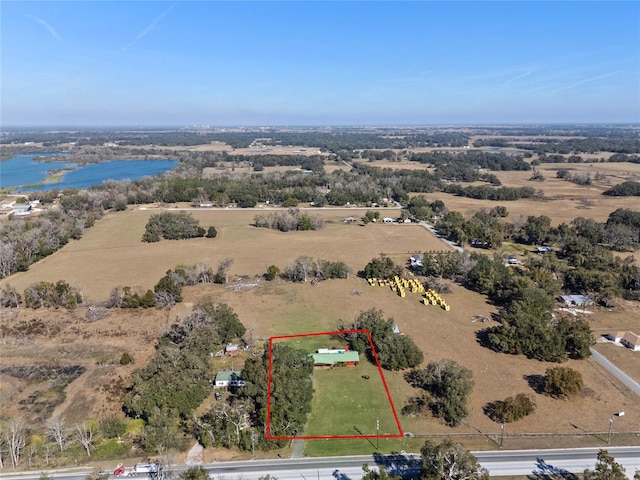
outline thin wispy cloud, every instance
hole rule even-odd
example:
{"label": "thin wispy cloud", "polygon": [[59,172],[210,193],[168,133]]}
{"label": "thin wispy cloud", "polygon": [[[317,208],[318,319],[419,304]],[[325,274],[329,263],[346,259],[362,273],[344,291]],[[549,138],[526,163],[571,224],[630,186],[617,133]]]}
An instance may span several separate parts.
{"label": "thin wispy cloud", "polygon": [[62,38],[50,24],[44,20],[40,18],[27,14],[26,15],[26,16],[41,25],[55,38],[59,41],[62,41]]}
{"label": "thin wispy cloud", "polygon": [[559,88],[558,90],[565,90],[570,89],[585,83],[591,82],[618,75],[623,71],[615,71],[612,72],[593,77],[580,80],[568,85]]}
{"label": "thin wispy cloud", "polygon": [[164,11],[159,15],[145,28],[137,35],[135,39],[130,42],[123,47],[123,51],[131,47],[137,42],[142,39],[146,36],[157,27],[158,23],[174,8],[175,4],[173,4]]}
{"label": "thin wispy cloud", "polygon": [[520,74],[510,79],[509,79],[501,84],[500,87],[503,87],[512,83],[520,79],[530,75],[533,72],[529,71]]}

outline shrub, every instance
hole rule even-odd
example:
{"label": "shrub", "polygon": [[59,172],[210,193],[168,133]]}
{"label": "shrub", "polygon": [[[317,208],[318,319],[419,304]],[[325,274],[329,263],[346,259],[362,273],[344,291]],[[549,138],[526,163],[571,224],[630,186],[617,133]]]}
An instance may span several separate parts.
{"label": "shrub", "polygon": [[504,400],[497,400],[486,405],[484,409],[486,415],[496,422],[503,422],[508,423],[516,421],[534,412],[535,408],[535,403],[529,396],[523,393],[521,393],[513,397],[509,397]]}
{"label": "shrub", "polygon": [[134,359],[132,355],[126,352],[124,352],[121,357],[119,363],[122,365],[126,365],[134,363]]}
{"label": "shrub", "polygon": [[209,238],[215,238],[217,235],[217,231],[215,227],[214,226],[210,226],[207,231],[206,237]]}
{"label": "shrub", "polygon": [[126,424],[125,420],[113,415],[103,418],[99,422],[100,430],[104,437],[110,439],[120,437],[126,433]]}
{"label": "shrub", "polygon": [[548,395],[555,397],[567,397],[579,393],[583,387],[583,380],[582,376],[579,372],[568,367],[554,367],[546,370],[544,380],[544,392]]}
{"label": "shrub", "polygon": [[95,449],[92,456],[103,458],[120,458],[127,455],[127,447],[124,443],[120,443],[117,438],[112,438],[100,443],[95,445]]}
{"label": "shrub", "polygon": [[265,279],[268,281],[273,281],[277,276],[280,271],[278,267],[274,265],[272,265],[267,268],[267,271],[265,275]]}

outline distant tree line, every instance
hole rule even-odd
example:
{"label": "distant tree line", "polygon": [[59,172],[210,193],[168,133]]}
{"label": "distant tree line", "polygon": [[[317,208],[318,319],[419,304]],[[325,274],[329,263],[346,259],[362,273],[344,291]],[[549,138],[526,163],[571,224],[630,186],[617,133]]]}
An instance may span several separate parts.
{"label": "distant tree line", "polygon": [[286,211],[281,211],[259,214],[254,217],[254,223],[256,227],[268,228],[278,230],[284,232],[299,230],[317,230],[324,227],[324,221],[323,217],[317,214],[309,214],[299,210],[298,208],[291,208]]}
{"label": "distant tree line", "polygon": [[[350,171],[340,170],[329,174],[313,166],[312,173],[294,171],[257,174],[225,172],[212,178],[202,178],[203,169],[223,163],[244,161],[249,165],[311,161],[319,161],[319,157],[298,157],[288,161],[289,156],[253,156],[243,157],[223,152],[186,152],[171,152],[181,165],[173,171],[156,177],[130,181],[106,181],[101,186],[81,191],[70,189],[30,193],[30,199],[45,203],[58,202],[60,207],[29,218],[10,218],[0,230],[0,277],[27,270],[31,264],[54,252],[70,240],[81,238],[85,228],[90,228],[107,210],[118,211],[126,209],[128,205],[157,202],[165,203],[186,202],[211,203],[222,206],[254,207],[259,201],[280,204],[292,199],[317,205],[380,204],[384,199],[396,201],[413,208],[417,216],[430,215],[431,205],[410,205],[409,192],[427,193],[441,191],[478,198],[505,201],[536,196],[536,191],[529,186],[517,189],[491,186],[500,184],[495,177],[483,170],[528,169],[530,164],[521,158],[487,152],[471,151],[458,154],[438,151],[415,155],[412,159],[435,166],[435,171],[396,169],[381,169],[357,161]],[[374,149],[388,150],[397,143],[413,144],[413,140],[437,143],[435,137],[428,140],[430,133],[399,129],[400,135],[390,135],[393,130],[372,134],[346,130],[329,132],[325,136],[339,142],[343,153]],[[153,142],[154,136],[170,138],[170,134],[151,130],[147,132],[121,132],[125,142],[137,138],[142,143]],[[243,132],[219,132],[215,135],[251,139],[250,143],[257,138],[271,138],[270,142],[279,143],[270,132],[247,131]],[[102,130],[64,135],[59,138],[83,140],[97,137],[102,141],[116,134]],[[190,138],[195,142],[217,141],[197,131],[175,132],[178,139]],[[166,157],[168,150],[156,147],[150,150],[137,149],[136,154]],[[633,183],[610,190],[610,194],[633,193],[638,189]],[[628,134],[614,129],[607,133],[616,141],[627,138]],[[464,187],[459,182],[488,181],[488,185]],[[631,161],[635,158],[621,152],[611,158],[622,161]],[[351,144],[374,138],[381,140],[381,145]],[[468,140],[468,136],[457,134],[449,137],[452,143]],[[84,151],[87,155],[100,153],[101,148],[87,146]],[[283,133],[282,141],[306,136],[298,132],[288,137]],[[608,132],[595,129],[586,136],[604,135]],[[157,239],[160,233],[156,231],[149,234],[149,239]],[[511,134],[519,129],[507,130],[500,133]],[[57,135],[41,133],[54,140]],[[116,156],[119,147],[103,147],[114,150]],[[22,135],[16,132],[13,142]]]}
{"label": "distant tree line", "polygon": [[295,282],[305,282],[310,281],[317,282],[332,279],[348,279],[352,270],[344,261],[332,261],[321,259],[314,261],[313,257],[305,256],[299,256],[295,261],[289,261],[281,275],[284,279]]}
{"label": "distant tree line", "polygon": [[519,156],[508,155],[504,153],[494,153],[477,150],[472,150],[461,153],[455,153],[440,151],[411,154],[410,160],[421,163],[429,164],[439,168],[444,166],[460,168],[461,165],[468,165],[475,169],[486,169],[496,171],[518,170],[525,171],[531,170],[531,165]]}
{"label": "distant tree line", "polygon": [[479,186],[470,186],[464,187],[458,184],[450,184],[443,187],[443,192],[476,199],[481,199],[497,201],[513,201],[525,198],[533,198],[536,194],[535,188],[529,187],[503,187],[497,188],[483,185]]}
{"label": "distant tree line", "polygon": [[520,143],[516,142],[512,146],[523,149],[530,150],[538,154],[546,154],[553,153],[566,155],[567,154],[607,152],[611,152],[623,154],[635,154],[640,153],[640,140],[636,132],[619,130],[619,137],[612,136],[612,132],[607,132],[607,138],[595,136],[588,138],[575,138],[563,140],[547,139],[539,141],[535,143]]}

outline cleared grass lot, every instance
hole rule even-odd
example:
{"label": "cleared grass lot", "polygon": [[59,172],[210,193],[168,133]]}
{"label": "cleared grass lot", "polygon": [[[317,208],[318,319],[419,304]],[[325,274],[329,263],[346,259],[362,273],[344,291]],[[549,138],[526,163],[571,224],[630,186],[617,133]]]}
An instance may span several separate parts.
{"label": "cleared grass lot", "polygon": [[[324,370],[315,370],[313,381],[314,389],[313,408],[307,424],[305,435],[311,436],[330,435],[346,436],[373,435],[400,435],[399,431],[377,367],[369,363],[362,354],[360,363],[354,367],[336,367]],[[376,420],[379,420],[380,430],[376,431]]]}
{"label": "cleared grass lot", "polygon": [[[383,435],[401,435],[381,374],[377,366],[368,361],[364,352],[359,352],[360,362],[354,366],[336,365],[331,368],[313,368],[313,393],[312,408],[303,436],[348,436]],[[274,343],[285,343],[310,354],[314,353],[320,348],[344,348],[345,343],[330,335],[317,335],[274,340]],[[376,419],[379,423],[379,430],[376,430]]]}

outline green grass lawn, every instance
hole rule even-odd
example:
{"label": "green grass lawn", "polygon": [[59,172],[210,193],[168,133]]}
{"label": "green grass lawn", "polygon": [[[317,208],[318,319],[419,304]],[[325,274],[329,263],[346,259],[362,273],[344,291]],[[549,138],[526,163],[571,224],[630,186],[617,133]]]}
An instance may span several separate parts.
{"label": "green grass lawn", "polygon": [[377,368],[362,358],[360,364],[354,367],[335,367],[330,369],[314,371],[313,380],[314,393],[311,412],[305,432],[305,436],[334,435],[338,436],[357,435],[376,435],[376,420],[379,419],[379,435],[393,435],[399,433],[389,400],[384,389],[383,383]]}
{"label": "green grass lawn", "polygon": [[425,438],[371,439],[337,439],[305,440],[304,445],[304,455],[311,457],[329,456],[352,455],[368,455],[376,453],[387,454],[404,451],[407,452],[418,453],[425,442]]}

